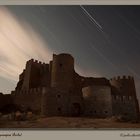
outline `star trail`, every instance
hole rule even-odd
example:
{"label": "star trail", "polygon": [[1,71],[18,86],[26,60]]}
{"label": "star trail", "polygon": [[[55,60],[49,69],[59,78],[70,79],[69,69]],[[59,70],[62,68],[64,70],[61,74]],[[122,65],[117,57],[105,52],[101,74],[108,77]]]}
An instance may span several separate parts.
{"label": "star trail", "polygon": [[0,69],[0,91],[4,93],[8,93],[13,90],[18,79],[18,76],[22,71],[25,66],[26,60],[33,58],[47,62],[50,60],[53,53],[71,53],[75,59],[75,63],[76,71],[80,73],[81,75],[97,77],[106,77],[109,79],[114,76],[125,75],[131,75],[135,78],[137,93],[140,100],[140,67],[139,63],[140,57],[140,22],[139,18],[140,14],[140,6],[99,6],[95,5],[59,6],[31,6],[0,6]]}

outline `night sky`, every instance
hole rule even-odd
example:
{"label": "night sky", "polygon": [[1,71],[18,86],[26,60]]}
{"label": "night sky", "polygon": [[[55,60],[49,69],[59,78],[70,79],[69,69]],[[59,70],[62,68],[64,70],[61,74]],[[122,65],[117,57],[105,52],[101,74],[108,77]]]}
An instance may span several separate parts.
{"label": "night sky", "polygon": [[140,67],[139,63],[140,57],[140,6],[88,6],[4,6],[0,6],[0,91],[4,93],[8,93],[15,88],[19,75],[25,66],[26,61],[31,58],[34,58],[48,63],[52,58],[52,53],[71,53],[75,59],[75,68],[78,73],[84,76],[101,77],[105,77],[109,79],[115,76],[128,75],[134,76],[137,90],[137,94],[140,100]]}

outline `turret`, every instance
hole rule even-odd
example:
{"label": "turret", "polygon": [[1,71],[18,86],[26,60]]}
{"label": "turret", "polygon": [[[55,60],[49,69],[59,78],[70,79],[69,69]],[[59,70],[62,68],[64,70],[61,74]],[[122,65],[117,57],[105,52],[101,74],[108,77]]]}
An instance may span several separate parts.
{"label": "turret", "polygon": [[[131,114],[133,116],[132,119],[134,116],[138,117],[139,113],[139,106],[136,94],[136,91],[134,79],[132,76],[125,76],[125,75],[121,77],[120,76],[112,78],[110,81],[110,82],[112,89],[112,95],[114,104],[114,108],[118,108],[118,113],[123,112],[125,114]],[[129,108],[129,110],[127,109],[125,108]],[[125,104],[125,105],[123,104],[124,102]],[[116,109],[113,110],[116,111]],[[127,105],[126,103],[127,101]],[[131,99],[133,100],[130,100]]]}
{"label": "turret", "polygon": [[55,54],[54,53],[53,58],[51,69],[51,87],[55,87],[65,89],[71,88],[73,86],[73,82],[74,68],[74,61],[73,57],[69,54],[61,54],[57,55]]}
{"label": "turret", "polygon": [[[112,77],[114,78],[110,79],[110,83],[114,90],[115,87],[116,91],[113,91],[117,94],[126,95],[130,96],[129,95],[137,97],[136,96],[136,91],[135,87],[134,78],[131,76],[127,76],[123,75],[125,76],[120,77],[122,76]],[[117,92],[119,93],[116,93]]]}

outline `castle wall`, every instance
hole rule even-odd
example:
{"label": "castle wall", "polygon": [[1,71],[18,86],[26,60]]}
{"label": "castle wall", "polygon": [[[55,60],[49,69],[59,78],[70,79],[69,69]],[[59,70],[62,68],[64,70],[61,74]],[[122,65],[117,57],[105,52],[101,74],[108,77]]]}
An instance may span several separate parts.
{"label": "castle wall", "polygon": [[11,96],[13,96],[14,104],[15,104],[22,107],[22,108],[26,110],[27,109],[29,108],[35,112],[39,113],[41,110],[41,102],[42,92],[42,88],[34,88],[27,91],[23,90],[19,91],[15,91],[13,95]]}
{"label": "castle wall", "polygon": [[95,85],[101,85],[110,86],[109,80],[108,80],[105,78],[101,78],[87,77],[83,77],[82,80],[83,78],[82,86],[85,87],[89,86],[92,85],[90,86]]}
{"label": "castle wall", "polygon": [[112,114],[112,103],[111,92],[111,88],[108,86],[103,86],[95,85],[91,85],[93,86],[89,86],[82,89],[83,93],[84,103],[84,112],[85,110],[84,114],[89,116],[98,117],[104,117],[111,116]]}
{"label": "castle wall", "polygon": [[[43,115],[52,116],[72,116],[77,115],[77,116],[81,115],[82,111],[82,100],[81,96],[73,95],[70,94],[72,93],[68,91],[70,90],[61,90],[54,88],[47,89],[46,87],[46,92],[43,94],[42,99],[42,113]],[[78,104],[79,106],[79,108],[75,108],[74,104]],[[78,111],[80,112],[75,112]],[[77,110],[78,109],[80,110]]]}
{"label": "castle wall", "polygon": [[113,115],[117,116],[121,116],[126,119],[137,119],[138,116],[136,106],[136,101],[134,96],[127,96],[113,95],[112,97],[112,101]]}
{"label": "castle wall", "polygon": [[64,54],[56,55],[54,53],[53,58],[52,65],[51,80],[51,87],[55,87],[60,89],[64,89],[71,88],[73,87],[73,83],[74,67],[74,60],[72,56],[68,54]]}
{"label": "castle wall", "polygon": [[5,107],[7,105],[13,104],[13,100],[12,99],[11,94],[4,94],[0,93],[0,110],[4,108],[2,107]]}
{"label": "castle wall", "polygon": [[51,116],[67,116],[69,114],[68,111],[69,98],[68,93],[67,91],[61,91],[53,88],[52,90],[52,88],[49,90],[47,90],[42,99],[43,102],[42,103],[44,107],[42,108],[44,115]]}

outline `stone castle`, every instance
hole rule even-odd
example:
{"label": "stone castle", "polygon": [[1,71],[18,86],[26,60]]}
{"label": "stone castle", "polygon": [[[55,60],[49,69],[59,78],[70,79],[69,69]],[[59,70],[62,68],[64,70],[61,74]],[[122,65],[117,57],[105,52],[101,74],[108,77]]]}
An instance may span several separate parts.
{"label": "stone castle", "polygon": [[[109,80],[105,78],[84,77],[75,72],[74,67],[74,58],[70,54],[66,54],[53,54],[53,60],[48,64],[36,61],[32,59],[26,62],[26,67],[23,71],[19,76],[19,80],[15,89],[11,94],[5,96],[11,96],[7,98],[9,98],[11,103],[19,106],[23,109],[24,108],[25,110],[29,108],[34,112],[38,113],[45,116],[87,116],[101,118],[109,117],[114,116],[122,116],[128,119],[137,119],[139,116],[139,110],[138,99],[137,101],[134,79],[133,77],[129,76],[116,77]],[[0,98],[1,102],[5,98],[3,94]],[[9,104],[9,100],[5,102]]]}

